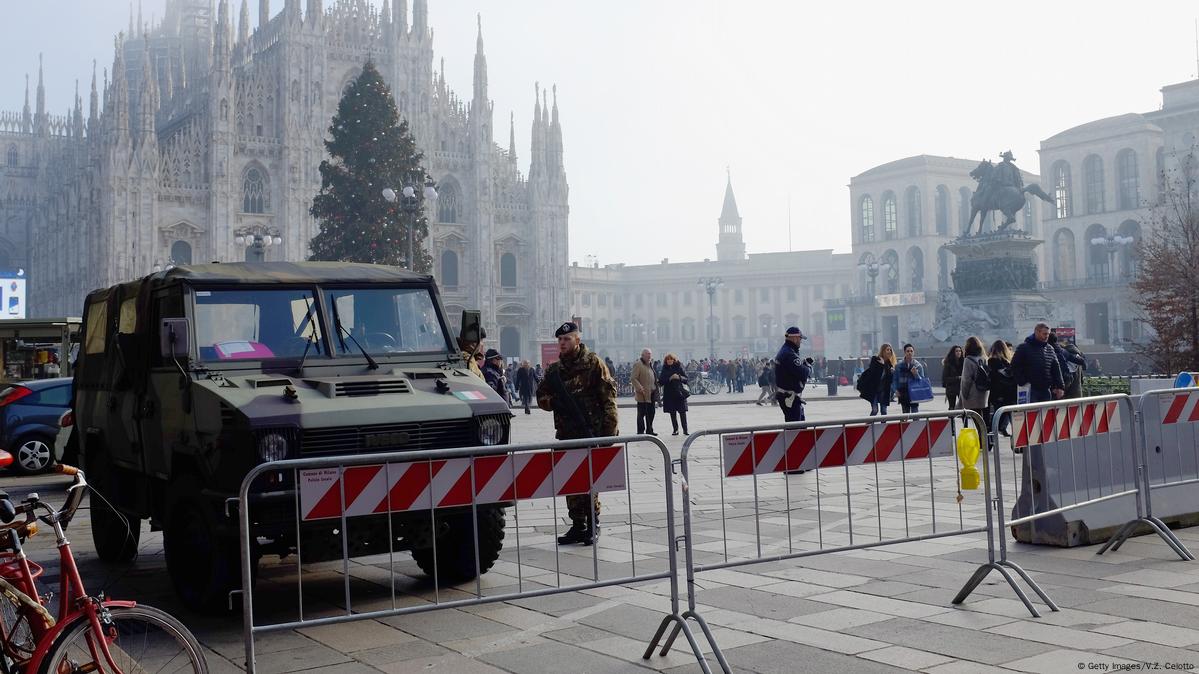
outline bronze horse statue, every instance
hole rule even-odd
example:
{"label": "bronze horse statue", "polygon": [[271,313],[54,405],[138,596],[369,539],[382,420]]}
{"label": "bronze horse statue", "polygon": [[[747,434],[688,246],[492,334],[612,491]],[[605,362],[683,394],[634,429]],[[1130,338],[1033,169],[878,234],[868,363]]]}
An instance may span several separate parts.
{"label": "bronze horse statue", "polygon": [[987,213],[998,210],[1004,214],[1004,219],[996,231],[1003,231],[1016,221],[1016,214],[1025,207],[1027,199],[1026,194],[1032,194],[1049,203],[1054,203],[1052,197],[1037,184],[1024,185],[1019,171],[1013,164],[1005,161],[997,166],[989,160],[983,160],[969,175],[980,183],[971,198],[971,215],[965,229],[967,236],[977,216],[979,224],[978,234],[982,234],[983,222]]}

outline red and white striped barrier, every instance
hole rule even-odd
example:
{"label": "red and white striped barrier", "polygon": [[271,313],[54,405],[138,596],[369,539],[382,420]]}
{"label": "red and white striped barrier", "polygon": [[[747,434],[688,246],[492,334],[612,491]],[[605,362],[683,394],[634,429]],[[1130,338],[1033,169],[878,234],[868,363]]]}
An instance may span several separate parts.
{"label": "red and white striped barrier", "polygon": [[1194,392],[1178,393],[1173,396],[1169,406],[1164,408],[1161,423],[1165,425],[1180,423],[1190,423],[1199,421],[1199,391]]}
{"label": "red and white striped barrier", "polygon": [[902,422],[878,422],[870,424],[725,434],[722,447],[726,477],[772,473],[787,470],[802,470],[952,455],[953,451],[953,438],[946,418]]}
{"label": "red and white striped barrier", "polygon": [[1076,439],[1120,431],[1121,426],[1118,400],[1100,402],[1082,403],[1060,407],[1054,407],[1012,413],[1012,425],[1013,448],[1027,447],[1031,445]]}
{"label": "red and white striped barrier", "polygon": [[472,476],[472,458],[422,461],[299,471],[300,504],[303,520],[339,518],[344,510],[346,517],[499,502],[620,490],[626,487],[625,455],[623,445],[476,457]]}

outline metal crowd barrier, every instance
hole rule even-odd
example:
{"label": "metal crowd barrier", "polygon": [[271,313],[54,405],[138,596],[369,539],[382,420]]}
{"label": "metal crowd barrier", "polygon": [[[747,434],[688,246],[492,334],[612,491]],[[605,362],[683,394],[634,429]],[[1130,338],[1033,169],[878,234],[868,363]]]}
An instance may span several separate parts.
{"label": "metal crowd barrier", "polygon": [[1154,511],[1153,494],[1155,490],[1161,491],[1166,517],[1186,517],[1192,521],[1199,516],[1199,492],[1186,488],[1199,482],[1199,389],[1189,388],[1148,391],[1135,399],[1136,415],[1140,429],[1137,478],[1140,492],[1137,502],[1137,519],[1128,521],[1099,551],[1116,550],[1143,525],[1158,533],[1183,560],[1194,561],[1194,556]]}
{"label": "metal crowd barrier", "polygon": [[[969,518],[964,511],[955,443],[962,421],[983,429],[983,419],[973,411],[956,410],[881,417],[877,416],[704,430],[687,437],[681,455],[687,610],[680,617],[697,622],[725,673],[732,672],[710,629],[697,610],[696,574],[706,571],[975,533],[988,533],[988,564],[982,568],[999,570],[1020,596],[1022,592],[996,558],[992,535],[991,486],[987,461],[983,460],[984,501],[973,503]],[[696,458],[695,443],[703,437],[718,437],[718,456]],[[766,481],[782,482],[782,499],[768,500],[763,496]],[[888,499],[902,498],[902,517],[882,504],[882,491],[889,492]],[[718,511],[720,518],[706,518],[712,528],[697,526],[696,511]],[[661,652],[667,652],[685,623],[677,621]],[[863,482],[875,485],[873,496],[851,486]],[[648,656],[663,635],[665,621],[646,652]],[[787,471],[807,471],[806,475],[789,477]],[[855,499],[861,511],[855,527]],[[706,554],[712,561],[701,562],[696,555]],[[801,517],[814,514],[815,522]]]}
{"label": "metal crowd barrier", "polygon": [[[255,673],[255,636],[270,632],[398,616],[428,611],[519,600],[645,581],[670,580],[671,612],[662,619],[659,635],[671,624],[684,633],[703,672],[710,674],[708,663],[680,611],[671,457],[665,445],[655,437],[644,435],[556,442],[284,460],[258,465],[242,481],[238,502],[246,672]],[[472,592],[461,587],[443,588],[435,570],[432,601],[413,595],[397,597],[397,581],[407,578],[397,567],[392,513],[417,511],[428,514],[433,546],[433,568],[437,570],[438,520],[446,507],[469,508],[475,571],[481,567],[478,508],[510,505],[515,522],[505,539],[515,533],[515,547],[506,545],[496,567],[503,574],[516,576],[516,584],[485,593],[483,575],[475,577]],[[292,619],[256,625],[254,577],[258,540],[252,527],[256,507],[265,497],[281,497],[295,518],[296,551],[294,565],[297,615]],[[628,451],[639,442],[656,447],[662,462],[661,480],[665,498],[665,537],[658,545],[638,541],[639,522],[650,517],[641,500],[634,520],[634,484],[629,470]],[[554,539],[560,528],[559,496],[604,493],[601,519],[605,535],[589,547],[560,548]],[[367,515],[383,514],[390,543],[375,559],[386,563],[386,570],[367,569],[357,562],[351,574],[351,545]],[[342,550],[334,562],[305,562],[303,527],[323,524],[337,535]],[[390,597],[375,598],[356,611],[353,588],[362,583],[364,570],[387,584]],[[522,547],[521,515],[550,532],[529,532]],[[261,481],[289,484],[297,487],[263,495]],[[668,552],[664,569],[658,556],[637,554],[638,545]],[[332,593],[319,576],[334,577],[340,571],[342,588]],[[314,597],[324,608],[305,607],[306,596]]]}

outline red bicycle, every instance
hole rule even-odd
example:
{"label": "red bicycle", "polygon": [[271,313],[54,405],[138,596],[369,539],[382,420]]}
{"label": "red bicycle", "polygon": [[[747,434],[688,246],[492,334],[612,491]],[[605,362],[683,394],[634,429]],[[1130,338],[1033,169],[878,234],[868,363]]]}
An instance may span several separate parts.
{"label": "red bicycle", "polygon": [[[76,468],[60,464],[58,472],[75,477],[62,510],[55,510],[33,493],[16,505],[0,492],[0,670],[5,674],[68,674],[98,672],[124,674],[139,672],[188,672],[206,674],[208,670],[200,645],[190,631],[174,617],[154,607],[87,594],[63,529],[79,507],[87,487],[83,473]],[[22,542],[37,533],[39,521],[52,528],[61,560],[57,618],[46,608],[53,596],[40,594],[37,579],[44,569],[26,557]],[[0,469],[13,461],[13,457],[0,449]]]}

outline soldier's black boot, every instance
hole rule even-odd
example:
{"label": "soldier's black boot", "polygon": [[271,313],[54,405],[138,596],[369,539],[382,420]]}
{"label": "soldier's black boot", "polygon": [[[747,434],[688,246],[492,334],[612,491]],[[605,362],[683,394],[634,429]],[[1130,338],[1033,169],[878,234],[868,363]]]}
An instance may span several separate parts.
{"label": "soldier's black boot", "polygon": [[559,545],[564,545],[580,543],[590,543],[591,537],[591,531],[584,521],[575,521],[567,532],[563,535],[558,537],[557,541]]}

